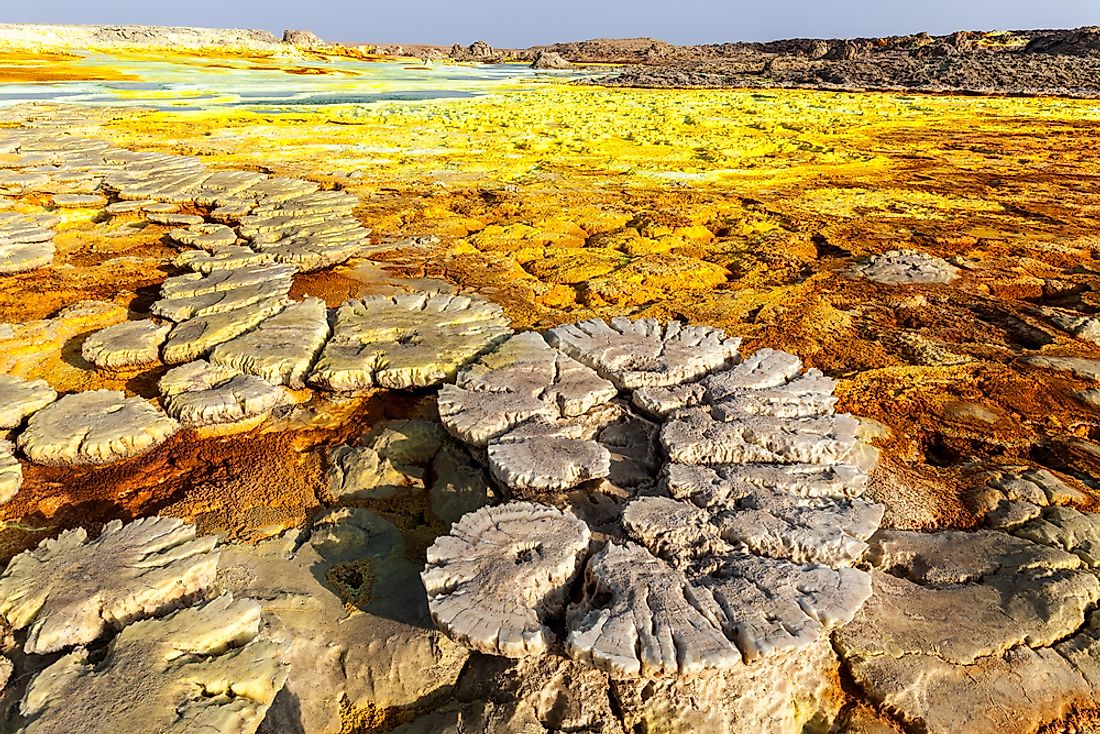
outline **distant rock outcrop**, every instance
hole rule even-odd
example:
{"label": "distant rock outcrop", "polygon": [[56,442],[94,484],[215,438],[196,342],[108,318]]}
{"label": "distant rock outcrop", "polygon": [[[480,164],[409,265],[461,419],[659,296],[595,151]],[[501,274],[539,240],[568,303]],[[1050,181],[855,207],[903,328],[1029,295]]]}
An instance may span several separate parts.
{"label": "distant rock outcrop", "polygon": [[449,55],[450,58],[457,61],[470,61],[490,63],[500,62],[503,58],[503,55],[486,42],[479,40],[466,47],[456,44],[451,48]]}
{"label": "distant rock outcrop", "polygon": [[292,45],[305,48],[312,48],[327,45],[322,39],[312,32],[306,30],[286,29],[283,34],[283,42]]}
{"label": "distant rock outcrop", "polygon": [[1100,54],[1100,26],[1090,26],[1037,37],[1030,42],[1025,49],[1025,53],[1037,53],[1067,55],[1087,55]]}
{"label": "distant rock outcrop", "polygon": [[531,68],[535,69],[550,70],[556,70],[569,69],[573,68],[573,64],[556,52],[541,50],[535,53]]}

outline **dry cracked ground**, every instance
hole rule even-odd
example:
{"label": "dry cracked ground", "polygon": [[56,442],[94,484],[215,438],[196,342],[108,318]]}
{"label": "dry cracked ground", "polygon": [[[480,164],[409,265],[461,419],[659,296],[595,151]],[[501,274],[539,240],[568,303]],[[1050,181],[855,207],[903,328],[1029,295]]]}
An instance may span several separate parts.
{"label": "dry cracked ground", "polygon": [[[0,490],[2,730],[17,732],[608,732],[1091,732],[1100,726],[1100,525],[1098,514],[1100,364],[1099,108],[1094,101],[768,91],[630,91],[540,83],[517,84],[485,97],[412,103],[182,110],[25,104],[0,111]],[[7,59],[16,80],[41,61],[33,56]]]}

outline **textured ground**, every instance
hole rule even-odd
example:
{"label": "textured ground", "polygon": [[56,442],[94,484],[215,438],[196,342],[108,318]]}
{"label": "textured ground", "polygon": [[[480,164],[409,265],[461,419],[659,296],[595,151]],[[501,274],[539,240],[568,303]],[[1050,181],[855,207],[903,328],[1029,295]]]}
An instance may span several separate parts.
{"label": "textured ground", "polygon": [[[312,179],[359,196],[358,219],[394,247],[379,257],[296,277],[291,297],[320,296],[332,308],[349,298],[412,286],[468,289],[502,305],[516,327],[541,329],[596,316],[656,317],[717,326],[745,338],[745,352],[767,347],[789,351],[838,380],[839,409],[865,418],[883,459],[867,495],[888,505],[884,526],[903,530],[970,529],[980,524],[986,472],[1005,466],[1043,467],[1059,473],[1085,492],[1077,506],[1097,509],[1100,426],[1094,402],[1100,366],[1100,326],[1091,320],[1100,307],[1100,209],[1094,194],[1100,177],[1100,109],[1092,102],[1057,99],[974,98],[786,91],[646,91],[541,84],[520,86],[492,97],[415,104],[174,113],[104,108],[88,113],[89,134],[127,148],[199,155],[209,167],[256,170]],[[62,528],[155,514],[181,517],[233,540],[267,537],[316,515],[324,499],[327,447],[350,443],[383,418],[431,417],[436,409],[431,393],[381,394],[344,403],[314,401],[248,434],[199,437],[181,433],[150,455],[114,466],[79,470],[26,465],[26,482],[14,501],[0,507],[0,550],[5,557]],[[0,323],[46,319],[83,298],[111,301],[121,308],[87,323],[44,324],[35,349],[4,355],[4,371],[45,378],[60,392],[107,387],[154,398],[157,373],[129,379],[96,372],[79,354],[87,333],[148,309],[176,254],[162,225],[124,226],[79,209],[63,213],[52,268],[0,278]],[[860,276],[880,253],[910,249],[943,259],[958,271],[948,283],[876,282]],[[406,555],[417,564],[439,528],[420,499],[366,502],[408,534]],[[348,706],[345,731],[370,731],[385,716]],[[0,76],[25,62],[0,54]],[[48,203],[25,197],[18,206],[31,212]]]}

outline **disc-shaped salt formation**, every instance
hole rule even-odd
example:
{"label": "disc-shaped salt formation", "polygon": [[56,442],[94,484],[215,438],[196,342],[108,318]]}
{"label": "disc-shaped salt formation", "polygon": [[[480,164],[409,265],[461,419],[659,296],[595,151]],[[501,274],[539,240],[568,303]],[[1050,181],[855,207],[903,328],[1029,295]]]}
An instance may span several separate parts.
{"label": "disc-shaped salt formation", "polygon": [[176,267],[189,269],[198,273],[208,274],[221,270],[234,270],[256,265],[269,264],[274,262],[273,258],[268,254],[256,252],[246,247],[232,245],[223,247],[212,253],[199,250],[188,250],[177,256],[173,262]]}
{"label": "disc-shaped salt formation", "polygon": [[216,270],[206,275],[192,273],[173,277],[165,281],[161,288],[162,299],[154,303],[150,309],[153,314],[178,322],[197,317],[205,316],[248,307],[287,296],[292,285],[295,270],[287,266],[274,264],[257,264],[234,269]]}
{"label": "disc-shaped salt formation", "polygon": [[231,228],[222,224],[203,223],[190,225],[187,229],[179,228],[171,230],[169,236],[178,243],[210,252],[234,245],[237,238],[236,232]]}
{"label": "disc-shaped salt formation", "polygon": [[327,308],[321,299],[308,298],[303,301],[289,306],[280,313],[266,320],[254,330],[216,347],[209,358],[212,363],[229,366],[264,379],[273,384],[284,384],[294,388],[301,388],[310,368],[320,353],[330,333]]}
{"label": "disc-shaped salt formation", "polygon": [[195,317],[178,324],[170,333],[162,350],[163,361],[168,364],[178,364],[194,360],[209,352],[217,345],[235,338],[254,328],[292,303],[289,299],[277,295],[239,308]]}
{"label": "disc-shaped salt formation", "polygon": [[492,475],[500,484],[513,490],[559,491],[569,489],[589,480],[605,477],[610,473],[611,456],[609,450],[597,443],[583,424],[570,421],[554,423],[538,418],[525,423],[491,442],[488,448],[489,465]]}
{"label": "disc-shaped salt formation", "polygon": [[160,363],[160,349],[172,327],[171,324],[159,324],[154,321],[147,319],[120,323],[95,332],[86,339],[82,346],[82,356],[89,362],[98,367],[110,370],[134,369],[152,366]]}
{"label": "disc-shaped salt formation", "polygon": [[17,427],[29,416],[54,402],[58,395],[46,381],[41,379],[27,380],[11,375],[0,374],[0,429]]}
{"label": "disc-shaped salt formation", "polygon": [[213,584],[218,560],[213,536],[195,538],[195,527],[174,518],[150,517],[124,525],[119,520],[107,524],[97,539],[89,541],[85,529],[69,530],[12,559],[0,580],[0,616],[15,630],[30,627],[25,645],[26,652],[40,654],[94,641],[111,628],[118,629],[132,621],[176,608]]}
{"label": "disc-shaped salt formation", "polygon": [[710,327],[681,325],[678,321],[662,325],[654,319],[631,320],[626,318],[614,318],[608,323],[601,320],[591,320],[550,329],[548,342],[573,358],[591,367],[603,377],[624,389],[675,385],[700,378],[709,372],[730,364],[737,354],[740,340],[727,338],[723,331]]}
{"label": "disc-shaped salt formation", "polygon": [[92,657],[84,648],[68,654],[38,674],[29,685],[20,708],[26,721],[19,734],[114,734],[156,734],[192,732],[231,732],[235,734],[253,734],[259,727],[277,693],[283,688],[289,672],[286,643],[258,637],[261,621],[261,607],[256,601],[225,595],[201,606],[180,610],[163,619],[140,621],[125,628],[109,645],[102,659]]}
{"label": "disc-shaped salt formation", "polygon": [[379,296],[346,302],[337,311],[333,333],[312,373],[311,382],[325,389],[340,392],[353,392],[375,387],[398,389],[431,386],[453,377],[458,369],[510,333],[501,308],[492,303],[460,295],[413,293],[389,297]]}
{"label": "disc-shaped salt formation", "polygon": [[450,533],[437,539],[427,552],[427,565],[422,576],[427,591],[432,618],[450,637],[481,652],[516,657],[544,653],[554,635],[546,626],[547,619],[563,612],[569,585],[573,581],[587,552],[590,534],[586,525],[570,513],[533,503],[517,502],[470,512],[452,526]]}
{"label": "disc-shaped salt formation", "polygon": [[18,273],[45,267],[51,264],[55,253],[53,228],[59,223],[59,219],[51,216],[31,215],[12,212],[0,213],[0,274]]}
{"label": "disc-shaped salt formation", "polygon": [[596,405],[607,402],[616,396],[617,391],[611,383],[601,378],[592,370],[548,345],[539,334],[528,332],[513,337],[460,373],[455,385],[443,385],[438,399],[441,418],[448,431],[465,442],[477,446],[485,446],[491,439],[499,437],[516,426],[534,417],[553,418],[579,416]]}
{"label": "disc-shaped salt formation", "polygon": [[21,465],[14,455],[14,448],[10,441],[0,440],[0,504],[7,502],[16,495],[22,484],[23,478]]}
{"label": "disc-shaped salt formation", "polygon": [[18,436],[19,447],[29,459],[39,464],[60,466],[110,463],[140,455],[156,447],[177,432],[179,424],[139,397],[128,397],[121,391],[96,390],[67,395],[32,416],[25,431]]}
{"label": "disc-shaped salt formation", "polygon": [[185,426],[193,427],[234,423],[254,418],[261,419],[274,408],[285,403],[288,397],[284,389],[254,375],[247,375],[232,367],[211,364],[203,359],[174,368],[166,373],[158,383],[166,412]]}

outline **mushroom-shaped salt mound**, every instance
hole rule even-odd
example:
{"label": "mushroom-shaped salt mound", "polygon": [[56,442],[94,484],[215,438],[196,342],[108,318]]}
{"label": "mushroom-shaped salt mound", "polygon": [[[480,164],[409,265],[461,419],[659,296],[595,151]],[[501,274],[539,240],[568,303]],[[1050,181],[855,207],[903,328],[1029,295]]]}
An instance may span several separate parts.
{"label": "mushroom-shaped salt mound", "polygon": [[174,368],[166,373],[158,383],[166,412],[185,426],[193,427],[241,422],[252,419],[262,420],[274,408],[288,401],[286,390],[253,375],[247,375],[232,367],[211,364],[203,359]]}
{"label": "mushroom-shaped salt mound", "polygon": [[852,266],[849,272],[854,276],[885,284],[918,284],[949,283],[958,277],[959,269],[942,259],[917,250],[907,249],[895,249],[869,258]]}
{"label": "mushroom-shaped salt mound", "polygon": [[121,391],[96,390],[67,395],[32,416],[25,431],[18,438],[19,447],[29,459],[39,464],[63,466],[111,463],[140,455],[158,446],[178,431],[179,424],[139,397],[128,397]]}
{"label": "mushroom-shaped salt mound", "polygon": [[210,253],[200,250],[189,250],[182,253],[173,260],[173,264],[178,267],[192,270],[198,273],[209,274],[219,270],[232,270],[257,265],[274,263],[274,259],[269,254],[256,252],[247,247],[233,245],[219,248],[217,251]]}
{"label": "mushroom-shaped salt mound", "polygon": [[295,269],[284,265],[262,263],[234,269],[216,270],[206,275],[192,273],[171,277],[163,283],[161,289],[162,298],[153,304],[150,309],[153,314],[178,322],[193,318],[211,315],[285,299],[290,290]]}
{"label": "mushroom-shaped salt mound", "polygon": [[622,389],[674,385],[699,378],[732,362],[738,352],[740,339],[730,339],[719,329],[701,326],[685,326],[675,321],[664,326],[654,319],[631,320],[626,318],[613,318],[609,324],[601,320],[591,320],[550,329],[548,342],[592,369]]}
{"label": "mushroom-shaped salt mound", "polygon": [[93,365],[108,370],[138,369],[158,364],[160,360],[160,348],[171,329],[170,323],[162,325],[150,320],[143,320],[123,322],[98,331],[90,335],[82,344],[82,356]]}
{"label": "mushroom-shaped salt mound", "polygon": [[312,373],[311,382],[324,389],[340,392],[353,392],[375,387],[401,389],[434,385],[454,376],[459,368],[511,333],[500,307],[486,301],[459,295],[411,293],[394,296],[377,296],[344,303],[337,311],[333,333]]}
{"label": "mushroom-shaped salt mound", "polygon": [[0,440],[0,504],[7,502],[15,496],[22,485],[23,477],[21,465],[13,454],[14,448],[10,441]]}
{"label": "mushroom-shaped salt mound", "polygon": [[110,522],[97,539],[89,541],[85,529],[69,530],[15,557],[0,578],[0,615],[14,630],[30,627],[25,646],[26,652],[40,654],[95,641],[110,627],[118,629],[132,621],[179,607],[208,588],[214,581],[218,559],[214,536],[195,538],[195,528],[176,519],[151,517],[124,525],[119,521]]}
{"label": "mushroom-shaped salt mound", "polygon": [[26,720],[20,734],[116,734],[182,734],[186,732],[218,732],[228,734],[253,734],[259,727],[277,693],[282,689],[289,673],[285,643],[260,638],[261,608],[257,602],[225,595],[202,606],[180,610],[163,619],[141,621],[127,627],[109,644],[104,658],[95,662],[84,648],[64,656],[36,676],[29,685],[20,709]]}
{"label": "mushroom-shaped salt mound", "polygon": [[452,526],[450,533],[437,539],[427,552],[427,565],[422,576],[428,595],[430,612],[437,625],[452,638],[482,652],[513,657],[545,653],[553,635],[545,625],[548,618],[561,614],[567,600],[568,587],[578,572],[589,545],[590,534],[586,525],[571,513],[523,501],[495,507],[487,507],[468,514]]}
{"label": "mushroom-shaped salt mound", "polygon": [[316,298],[307,298],[301,302],[290,305],[280,313],[268,319],[254,330],[216,347],[209,358],[212,363],[231,367],[262,378],[273,384],[283,384],[295,388],[303,387],[306,375],[320,353],[330,333],[325,302]]}
{"label": "mushroom-shaped salt mound", "polygon": [[45,380],[27,380],[10,375],[0,374],[0,429],[17,427],[29,416],[54,402],[58,395]]}

